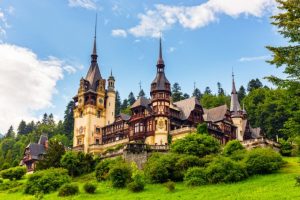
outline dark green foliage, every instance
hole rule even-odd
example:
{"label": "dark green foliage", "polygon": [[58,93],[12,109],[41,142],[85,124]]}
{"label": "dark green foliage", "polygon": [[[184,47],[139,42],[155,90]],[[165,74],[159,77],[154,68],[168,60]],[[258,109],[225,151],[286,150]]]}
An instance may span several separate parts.
{"label": "dark green foliage", "polygon": [[131,170],[130,165],[129,167],[126,163],[120,165],[114,166],[111,170],[110,168],[109,175],[110,179],[112,182],[112,186],[115,188],[124,188],[129,181],[130,183],[132,173]]}
{"label": "dark green foliage", "polygon": [[169,192],[173,192],[175,189],[175,183],[173,181],[169,181],[165,183],[164,182],[164,186],[168,189]]}
{"label": "dark green foliage", "polygon": [[15,136],[15,134],[13,126],[10,126],[10,127],[7,132],[5,136],[7,138],[14,138]]}
{"label": "dark green foliage", "polygon": [[202,185],[207,184],[206,172],[204,168],[196,167],[191,167],[193,168],[189,168],[185,175],[184,180],[185,184],[189,186],[198,186]]}
{"label": "dark green foliage", "polygon": [[280,147],[280,154],[284,156],[291,156],[292,150],[293,150],[293,146],[292,146],[291,142],[287,141],[283,139],[280,139],[279,142],[281,146]]}
{"label": "dark green foliage", "polygon": [[202,96],[202,95],[201,91],[197,88],[195,88],[193,92],[192,96],[196,97],[196,99],[200,100]]}
{"label": "dark green foliage", "polygon": [[220,82],[217,83],[218,89],[218,95],[220,96],[221,95],[225,95],[225,92],[223,88],[222,87]]}
{"label": "dark green foliage", "polygon": [[138,192],[143,191],[145,186],[145,182],[142,176],[143,175],[138,174],[135,176],[134,177],[132,182],[127,185],[129,186],[127,186],[130,191],[134,192]]}
{"label": "dark green foliage", "polygon": [[183,156],[174,154],[153,154],[148,160],[145,166],[145,167],[144,171],[147,178],[153,183],[161,183],[165,182],[169,180],[177,181],[181,181],[183,178],[182,170],[181,172],[178,167],[177,169],[176,166],[176,162]]}
{"label": "dark green foliage", "polygon": [[241,150],[245,150],[245,149],[242,145],[238,140],[231,140],[233,141],[229,141],[225,146],[223,152],[224,155],[229,156],[236,152]]}
{"label": "dark green foliage", "polygon": [[115,107],[115,116],[116,116],[120,114],[121,106],[121,100],[120,95],[118,91],[116,91]]}
{"label": "dark green foliage", "polygon": [[90,193],[91,194],[95,193],[95,192],[97,188],[96,184],[88,182],[89,183],[85,183],[84,185],[84,189],[86,193]]}
{"label": "dark green foliage", "polygon": [[189,168],[193,167],[200,166],[203,164],[200,158],[196,156],[190,155],[189,155],[179,158],[176,164],[176,168],[178,168],[178,170],[184,173]]}
{"label": "dark green foliage", "polygon": [[5,182],[0,184],[0,191],[2,191],[15,190],[23,187],[23,183],[18,181],[7,181]]}
{"label": "dark green foliage", "polygon": [[59,190],[58,196],[69,196],[74,195],[79,193],[79,188],[77,184],[73,183],[66,183],[68,184],[64,184]]}
{"label": "dark green foliage", "polygon": [[20,135],[24,134],[22,135],[26,134],[26,122],[23,120],[22,120],[19,125],[18,128],[18,134],[22,134]]}
{"label": "dark green foliage", "polygon": [[56,168],[61,167],[61,165],[60,161],[62,157],[65,153],[65,149],[63,145],[63,144],[56,140],[50,140],[48,144],[48,149],[47,149],[43,159],[39,162],[37,164],[36,169],[39,170],[47,169],[52,167]]}
{"label": "dark green foliage", "polygon": [[264,87],[263,86],[259,79],[258,78],[250,80],[247,87],[247,91],[250,92],[256,89],[260,88]]}
{"label": "dark green foliage", "polygon": [[26,167],[15,167],[11,168],[1,171],[1,177],[5,179],[14,180],[20,180],[26,173],[27,172]]}
{"label": "dark green foliage", "polygon": [[216,139],[209,135],[203,134],[192,134],[187,136],[182,139],[176,140],[171,146],[171,151],[176,153],[183,154],[193,155],[201,157],[203,157],[206,155],[218,153],[220,150],[220,145],[218,141]]}
{"label": "dark green foliage", "polygon": [[234,161],[227,157],[217,157],[207,168],[207,178],[210,183],[225,183],[236,182],[244,179],[248,176],[247,172],[246,167],[243,163],[241,163]]}
{"label": "dark green foliage", "polygon": [[238,98],[239,102],[242,102],[245,96],[246,96],[246,92],[244,86],[241,86],[238,91],[237,94],[238,94]]}
{"label": "dark green foliage", "polygon": [[219,106],[226,104],[226,105],[230,105],[230,96],[224,95],[215,95],[206,93],[202,96],[201,100],[201,104],[203,107],[208,109]]}
{"label": "dark green foliage", "polygon": [[5,162],[5,164],[4,162],[1,168],[1,170],[4,170],[10,168],[10,167],[9,163]]}
{"label": "dark green foliage", "polygon": [[300,186],[300,176],[296,176],[295,178],[296,182],[295,186],[296,184],[296,186]]}
{"label": "dark green foliage", "polygon": [[107,180],[107,179],[109,175],[109,171],[111,168],[120,164],[122,164],[122,160],[118,158],[116,159],[107,159],[100,161],[98,165],[96,166],[95,173],[97,181],[102,181]]}
{"label": "dark green foliage", "polygon": [[3,182],[3,179],[0,179],[0,184],[4,183]]}
{"label": "dark green foliage", "polygon": [[245,159],[245,162],[247,169],[249,175],[258,174],[267,174],[279,169],[283,164],[283,162],[282,158],[279,153],[278,153],[271,149],[265,148],[258,148],[250,151],[247,155]]}
{"label": "dark green foliage", "polygon": [[128,105],[125,107],[130,106],[136,101],[136,99],[134,95],[133,92],[130,92],[128,96]]}
{"label": "dark green foliage", "polygon": [[38,171],[31,175],[29,177],[25,185],[25,190],[23,191],[27,194],[34,194],[39,192],[43,192],[45,194],[50,192],[55,191],[59,188],[64,184],[70,182],[70,177],[68,176],[68,172],[66,169],[58,168],[50,168],[50,169]]}
{"label": "dark green foliage", "polygon": [[181,91],[181,87],[180,87],[179,83],[175,82],[172,87],[172,98],[173,102],[175,102],[179,101],[183,99],[183,95]]}
{"label": "dark green foliage", "polygon": [[63,130],[67,137],[69,141],[72,141],[73,137],[74,123],[73,111],[74,109],[74,102],[73,100],[69,102],[64,113]]}
{"label": "dark green foliage", "polygon": [[143,89],[141,89],[138,95],[138,97],[145,97],[145,91],[144,93]]}
{"label": "dark green foliage", "polygon": [[208,132],[207,123],[201,123],[203,124],[198,124],[197,129],[197,133],[200,134],[208,134]]}

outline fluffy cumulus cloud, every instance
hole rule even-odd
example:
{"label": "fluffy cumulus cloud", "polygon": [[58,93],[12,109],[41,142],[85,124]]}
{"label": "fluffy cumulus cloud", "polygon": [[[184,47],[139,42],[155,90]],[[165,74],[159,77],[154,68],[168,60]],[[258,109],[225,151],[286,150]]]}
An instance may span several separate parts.
{"label": "fluffy cumulus cloud", "polygon": [[241,15],[261,17],[266,13],[271,10],[275,9],[275,4],[274,0],[210,0],[206,2],[199,5],[193,6],[172,6],[159,4],[155,5],[154,9],[145,11],[147,12],[138,15],[139,20],[139,24],[129,29],[129,33],[130,33],[137,37],[149,36],[152,37],[160,37],[160,32],[169,29],[177,23],[185,28],[194,29],[203,27],[209,24],[218,20],[218,15],[224,14],[235,18]]}
{"label": "fluffy cumulus cloud", "polygon": [[126,37],[127,36],[127,32],[125,30],[121,29],[114,29],[116,30],[112,30],[112,36],[119,37]]}
{"label": "fluffy cumulus cloud", "polygon": [[68,3],[70,7],[81,7],[87,9],[93,10],[97,9],[97,8],[96,4],[94,0],[68,0]]}
{"label": "fluffy cumulus cloud", "polygon": [[69,68],[68,66],[64,66],[64,61],[58,59],[54,57],[50,57],[45,60],[40,60],[35,53],[29,49],[9,44],[0,44],[0,91],[1,95],[0,100],[0,108],[1,112],[0,119],[0,132],[5,133],[11,124],[16,125],[22,119],[29,120],[34,119],[34,111],[46,108],[52,105],[51,101],[53,96],[56,92],[56,87],[57,81],[63,78],[64,67]]}

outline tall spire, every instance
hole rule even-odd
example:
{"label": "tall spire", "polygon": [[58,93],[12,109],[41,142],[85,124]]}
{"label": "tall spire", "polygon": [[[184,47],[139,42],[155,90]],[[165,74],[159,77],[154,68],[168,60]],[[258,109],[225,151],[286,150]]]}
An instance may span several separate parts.
{"label": "tall spire", "polygon": [[237,115],[240,110],[241,112],[241,107],[239,101],[238,102],[238,97],[235,85],[234,77],[234,73],[232,71],[232,85],[231,100],[230,111],[235,115]]}
{"label": "tall spire", "polygon": [[93,49],[91,57],[93,59],[90,61],[94,62],[97,62],[97,56],[98,58],[97,51],[96,41],[97,29],[97,13],[96,16],[95,23],[94,38]]}
{"label": "tall spire", "polygon": [[159,57],[157,62],[157,66],[158,65],[164,66],[164,63],[162,55],[162,45],[161,38],[160,36],[159,45]]}

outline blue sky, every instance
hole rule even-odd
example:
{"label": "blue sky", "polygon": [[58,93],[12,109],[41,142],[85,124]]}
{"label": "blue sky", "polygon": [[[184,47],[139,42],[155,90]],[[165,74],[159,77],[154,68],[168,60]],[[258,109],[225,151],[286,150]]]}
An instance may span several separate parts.
{"label": "blue sky", "polygon": [[[237,87],[247,84],[251,78],[262,78],[268,75],[284,76],[280,70],[268,64],[264,61],[270,57],[270,52],[266,51],[265,45],[281,45],[286,43],[271,24],[269,17],[276,11],[273,0],[195,0],[179,1],[175,0],[159,1],[121,0],[110,1],[104,0],[45,0],[41,1],[31,0],[24,1],[12,0],[0,0],[0,92],[6,96],[0,97],[0,108],[3,113],[0,119],[0,132],[4,133],[8,128],[9,124],[16,124],[22,119],[39,119],[43,112],[53,113],[57,119],[61,119],[67,103],[77,92],[80,78],[86,75],[89,65],[94,31],[95,15],[98,14],[97,42],[100,68],[103,77],[107,78],[111,69],[116,79],[116,87],[123,100],[132,90],[136,95],[139,90],[139,82],[142,81],[142,87],[148,96],[150,84],[156,73],[156,64],[158,53],[158,36],[161,30],[163,37],[163,54],[166,66],[166,74],[171,83],[178,82],[184,92],[191,94],[193,89],[194,81],[202,92],[207,85],[216,93],[218,81],[229,94],[231,90],[231,72],[233,67],[236,78]],[[263,84],[271,85],[263,80]]]}

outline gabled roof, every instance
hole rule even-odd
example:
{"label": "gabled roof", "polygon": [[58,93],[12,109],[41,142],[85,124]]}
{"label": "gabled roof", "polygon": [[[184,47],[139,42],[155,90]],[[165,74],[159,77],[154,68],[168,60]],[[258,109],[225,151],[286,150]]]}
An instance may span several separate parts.
{"label": "gabled roof", "polygon": [[89,69],[87,74],[85,80],[89,81],[90,86],[89,88],[95,91],[96,91],[98,81],[102,79],[98,65],[98,63],[96,62],[92,62]]}
{"label": "gabled roof", "polygon": [[131,116],[123,113],[119,113],[121,114],[119,115],[122,120],[127,121],[129,120]]}
{"label": "gabled roof", "polygon": [[225,104],[226,105],[222,105],[214,108],[208,109],[204,109],[204,113],[203,117],[205,121],[210,121],[215,122],[223,120],[225,116],[228,109],[227,105]]}
{"label": "gabled roof", "polygon": [[35,143],[31,143],[25,148],[28,148],[31,156],[33,158],[31,159],[35,159],[38,160],[40,155],[45,154],[46,151],[44,145]]}
{"label": "gabled roof", "polygon": [[142,106],[146,108],[148,107],[151,102],[150,101],[150,100],[144,97],[139,97],[134,103],[131,107],[132,108],[133,108],[137,107]]}
{"label": "gabled roof", "polygon": [[180,109],[181,113],[181,117],[179,117],[183,120],[189,119],[188,118],[193,110],[195,109],[196,105],[200,105],[200,103],[197,99],[196,97],[192,97],[190,98],[173,103],[176,107]]}

